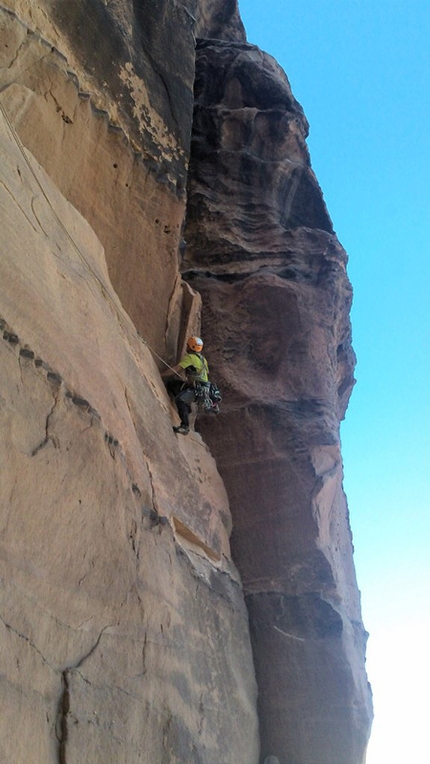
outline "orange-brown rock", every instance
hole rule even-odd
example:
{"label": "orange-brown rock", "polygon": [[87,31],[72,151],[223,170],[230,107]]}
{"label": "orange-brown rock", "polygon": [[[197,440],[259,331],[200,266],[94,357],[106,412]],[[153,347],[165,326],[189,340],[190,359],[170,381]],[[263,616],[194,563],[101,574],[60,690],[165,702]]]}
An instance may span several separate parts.
{"label": "orange-brown rock", "polygon": [[[188,159],[187,133],[191,127],[194,50],[188,15],[177,8],[182,27],[173,16],[162,46],[170,46],[177,33],[188,35],[188,54],[172,76],[181,92],[155,65],[146,78],[133,69],[149,65],[130,50],[140,23],[129,7],[132,29],[107,23],[107,15],[119,6],[101,3],[62,4],[64,15],[57,16],[59,4],[21,1],[1,9],[2,84],[0,117],[2,246],[0,263],[1,443],[0,519],[1,573],[1,685],[0,760],[14,763],[179,762],[258,762],[256,692],[247,617],[241,585],[229,551],[230,515],[226,492],[209,451],[197,433],[183,440],[171,431],[175,416],[151,353],[134,328],[157,351],[173,360],[187,333],[199,330],[200,298],[188,285],[181,287],[177,254],[184,208],[183,181]],[[130,55],[116,60],[114,41],[120,39]],[[169,97],[180,118],[169,121]],[[107,24],[94,26],[94,14]]]}
{"label": "orange-brown rock", "polygon": [[195,94],[195,113],[189,187],[186,276],[203,298],[203,334],[210,349],[213,371],[224,392],[222,411],[216,422],[202,422],[201,428],[214,453],[229,495],[233,516],[233,549],[247,597],[258,686],[262,758],[275,755],[280,761],[307,764],[358,764],[363,761],[369,730],[371,703],[364,667],[365,634],[361,621],[359,600],[352,560],[352,544],[342,480],[339,428],[352,386],[354,358],[350,343],[349,311],[352,292],[345,272],[346,256],[336,238],[310,164],[305,142],[307,123],[282,71],[272,59],[251,45],[202,40],[198,47]]}
{"label": "orange-brown rock", "polygon": [[[188,15],[178,7],[177,15],[164,14],[169,21],[160,28],[157,20],[162,15],[163,3],[153,4],[143,23],[132,7],[82,0],[72,3],[23,0],[10,5],[16,12],[2,11],[1,41],[2,67],[0,73],[1,99],[22,140],[49,174],[61,192],[81,213],[93,228],[104,247],[111,280],[125,308],[146,340],[162,355],[175,356],[182,295],[175,287],[178,273],[178,250],[185,207],[185,188],[192,114],[192,90],[194,71],[194,40]],[[171,58],[164,55],[166,47],[172,51]]]}
{"label": "orange-brown rock", "polygon": [[[345,270],[346,256],[335,236],[306,149],[307,121],[276,61],[247,43],[236,0],[111,0],[3,0],[0,6],[0,203],[2,226],[0,268],[0,606],[1,674],[0,762],[46,764],[361,764],[369,727],[369,702],[364,667],[364,642],[342,477],[338,429],[354,379],[348,314],[351,292]],[[221,416],[200,419],[200,431],[183,438],[171,432],[177,416],[159,374],[164,360],[175,363],[189,333],[200,332],[201,319],[210,366],[224,392]],[[191,131],[193,127],[193,151],[187,204]],[[230,503],[234,514],[232,561]],[[197,36],[199,40],[193,114]]]}
{"label": "orange-brown rock", "polygon": [[1,117],[2,178],[0,200],[2,218],[0,376],[1,475],[0,490],[1,608],[1,683],[0,760],[16,764],[58,762],[206,762],[258,761],[255,685],[246,613],[240,582],[229,553],[230,514],[225,490],[210,453],[198,434],[182,440],[171,431],[171,408],[151,354],[141,341],[110,284],[102,246],[89,225],[65,199],[28,151],[23,152]]}

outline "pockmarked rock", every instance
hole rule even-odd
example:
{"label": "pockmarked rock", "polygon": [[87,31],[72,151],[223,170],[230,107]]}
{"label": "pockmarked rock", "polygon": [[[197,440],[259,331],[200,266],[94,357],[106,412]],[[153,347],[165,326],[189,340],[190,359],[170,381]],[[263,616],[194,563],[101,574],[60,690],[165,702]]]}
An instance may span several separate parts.
{"label": "pockmarked rock", "polygon": [[[11,3],[11,11],[0,8],[0,43],[3,64],[0,69],[1,103],[23,142],[52,179],[59,190],[88,221],[104,247],[110,279],[122,303],[138,329],[158,352],[172,360],[178,348],[177,324],[181,322],[182,294],[177,287],[179,248],[185,205],[185,190],[193,104],[194,44],[189,20],[185,13],[167,14],[161,30],[156,26],[159,13],[163,17],[163,2],[154,3],[142,22],[142,10],[87,0],[71,4],[62,0],[53,3],[40,0],[30,3]],[[103,44],[93,45],[99,30],[103,30]],[[171,50],[171,57],[166,58],[165,49]]]}

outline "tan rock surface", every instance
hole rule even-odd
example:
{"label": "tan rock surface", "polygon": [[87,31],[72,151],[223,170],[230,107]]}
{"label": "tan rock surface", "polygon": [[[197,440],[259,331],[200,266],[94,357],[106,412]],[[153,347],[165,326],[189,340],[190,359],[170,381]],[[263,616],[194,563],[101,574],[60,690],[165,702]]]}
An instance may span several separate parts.
{"label": "tan rock surface", "polygon": [[0,265],[2,335],[0,340],[1,442],[1,683],[0,760],[13,764],[59,762],[70,764],[157,762],[258,762],[254,680],[246,613],[238,577],[230,561],[228,539],[229,513],[226,494],[209,451],[196,433],[184,445],[171,431],[171,409],[150,352],[139,339],[110,284],[102,246],[87,223],[61,195],[30,153],[23,155],[2,117],[0,135],[2,159],[1,206],[3,229]]}
{"label": "tan rock surface", "polygon": [[[171,116],[159,94],[148,95],[147,90],[160,75],[153,72],[147,81],[139,77],[132,44],[119,55],[115,47],[117,34],[115,13],[106,30],[116,29],[109,43],[111,50],[83,54],[79,45],[92,46],[89,20],[86,35],[82,38],[82,20],[61,15],[66,33],[60,34],[51,5],[40,1],[28,5],[18,4],[16,14],[0,8],[2,65],[0,72],[1,99],[23,142],[32,152],[63,194],[81,213],[93,228],[104,247],[111,280],[120,299],[139,331],[157,351],[173,360],[177,352],[176,335],[166,327],[166,315],[176,324],[180,319],[180,302],[170,303],[178,273],[178,250],[185,207],[184,191],[191,125],[194,58],[192,37],[188,54],[175,48],[177,55],[182,55],[178,99],[180,114]],[[164,46],[170,47],[168,35],[177,34],[177,27],[165,30]],[[73,3],[75,12],[85,13],[85,3]],[[104,69],[107,55],[119,56]]]}

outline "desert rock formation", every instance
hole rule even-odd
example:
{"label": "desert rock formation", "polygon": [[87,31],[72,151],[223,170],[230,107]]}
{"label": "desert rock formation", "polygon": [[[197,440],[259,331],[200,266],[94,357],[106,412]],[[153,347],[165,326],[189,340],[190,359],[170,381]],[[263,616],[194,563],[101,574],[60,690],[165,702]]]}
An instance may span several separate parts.
{"label": "desert rock formation", "polygon": [[[0,7],[0,121],[2,242],[0,262],[1,584],[1,679],[0,760],[12,764],[154,764],[255,764],[277,758],[280,764],[362,764],[371,715],[364,665],[364,643],[342,474],[338,429],[354,380],[348,316],[351,292],[345,269],[346,257],[335,236],[306,152],[306,120],[278,64],[247,42],[235,0],[108,2],[101,0],[2,0]],[[186,336],[203,328],[210,364],[225,396],[218,419],[198,418],[199,431],[181,439],[170,429],[177,416],[160,377],[164,358],[171,364],[182,350]]]}
{"label": "desert rock formation", "polygon": [[343,493],[339,427],[353,384],[354,355],[350,343],[349,311],[352,293],[346,274],[346,255],[336,238],[306,150],[307,123],[283,72],[271,57],[246,44],[202,40],[197,48],[195,104],[188,207],[186,278],[203,297],[203,333],[209,343],[217,379],[228,395],[216,424],[201,424],[226,485],[234,518],[233,553],[242,577],[249,612],[258,686],[262,754],[284,757],[287,750],[293,762],[343,763],[360,761],[367,739],[370,713],[368,688],[363,669],[366,636],[361,623],[346,503]]}

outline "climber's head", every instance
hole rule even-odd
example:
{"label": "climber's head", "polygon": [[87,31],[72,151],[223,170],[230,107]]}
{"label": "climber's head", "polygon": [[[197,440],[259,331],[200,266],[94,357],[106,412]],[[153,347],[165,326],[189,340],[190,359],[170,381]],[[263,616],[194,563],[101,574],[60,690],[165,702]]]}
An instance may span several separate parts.
{"label": "climber's head", "polygon": [[201,351],[203,347],[203,342],[201,338],[197,336],[191,336],[187,341],[187,348],[194,352],[201,352]]}

